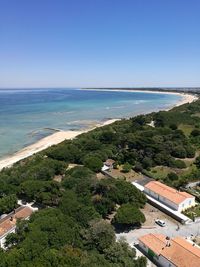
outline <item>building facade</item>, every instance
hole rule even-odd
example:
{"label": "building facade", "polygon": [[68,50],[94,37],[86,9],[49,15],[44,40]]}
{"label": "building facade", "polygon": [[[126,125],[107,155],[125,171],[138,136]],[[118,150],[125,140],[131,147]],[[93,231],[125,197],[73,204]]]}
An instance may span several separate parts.
{"label": "building facade", "polygon": [[148,195],[160,202],[164,204],[174,210],[181,212],[191,207],[195,206],[195,197],[185,192],[181,192],[164,184],[157,181],[151,181],[144,186],[144,192]]}
{"label": "building facade", "polygon": [[109,171],[113,169],[113,165],[115,162],[115,161],[111,159],[107,159],[104,163],[104,164],[101,170],[104,171]]}
{"label": "building facade", "polygon": [[19,219],[23,219],[25,220],[29,219],[30,215],[33,213],[33,209],[32,209],[29,207],[25,206],[21,206],[0,220],[0,247],[4,249],[6,248],[5,246],[6,238],[8,234],[15,233],[16,229],[17,220]]}
{"label": "building facade", "polygon": [[163,267],[200,267],[200,247],[195,245],[191,242],[186,240],[181,237],[177,237],[171,239],[161,234],[148,234],[139,238],[139,247],[141,251],[157,265]]}

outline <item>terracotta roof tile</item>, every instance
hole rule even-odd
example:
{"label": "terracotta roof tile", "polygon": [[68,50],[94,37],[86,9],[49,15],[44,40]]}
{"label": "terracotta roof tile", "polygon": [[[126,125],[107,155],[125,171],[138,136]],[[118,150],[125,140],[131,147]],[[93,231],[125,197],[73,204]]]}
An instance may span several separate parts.
{"label": "terracotta roof tile", "polygon": [[189,198],[193,198],[195,197],[185,192],[181,192],[164,184],[157,181],[151,181],[145,185],[145,188],[147,188],[164,197],[170,200],[170,201],[175,203],[178,204],[182,203],[185,199]]}
{"label": "terracotta roof tile", "polygon": [[167,246],[167,240],[165,236],[164,235],[154,234],[147,234],[147,235],[140,237],[139,240],[158,255],[161,255],[178,267],[189,267],[187,266],[195,267],[199,267],[200,265],[200,248],[197,246],[193,246],[193,244],[186,240],[181,237],[172,238],[169,242],[171,246]]}
{"label": "terracotta roof tile", "polygon": [[13,212],[8,215],[4,218],[0,220],[0,237],[7,233],[8,232],[14,227],[16,226],[17,219],[25,219],[29,217],[33,212],[34,211],[30,208],[26,206],[22,206],[24,207],[20,207]]}
{"label": "terracotta roof tile", "polygon": [[138,239],[141,241],[148,247],[152,250],[158,255],[159,255],[163,247],[165,247],[166,243],[166,237],[164,235],[160,234],[155,234],[157,235],[151,234],[149,234],[147,235],[142,236]]}

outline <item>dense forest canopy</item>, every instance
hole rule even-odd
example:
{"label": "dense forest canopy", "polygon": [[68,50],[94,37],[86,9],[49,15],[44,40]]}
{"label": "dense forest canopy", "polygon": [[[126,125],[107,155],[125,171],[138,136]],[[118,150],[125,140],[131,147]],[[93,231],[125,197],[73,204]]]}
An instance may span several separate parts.
{"label": "dense forest canopy", "polygon": [[[17,205],[17,199],[22,199],[29,202],[34,201],[41,209],[32,215],[29,222],[18,221],[17,233],[8,236],[7,241],[8,251],[0,251],[0,267],[18,267],[63,266],[69,267],[74,266],[92,267],[105,266],[112,267],[133,266],[142,267],[147,265],[144,257],[135,259],[135,251],[122,240],[117,242],[114,230],[117,226],[136,225],[143,223],[145,218],[140,209],[146,204],[146,197],[130,183],[122,179],[116,179],[110,178],[98,179],[96,173],[100,171],[104,161],[111,157],[115,162],[115,166],[124,165],[123,171],[127,173],[130,169],[150,175],[154,175],[155,170],[160,166],[172,170],[163,178],[164,182],[176,187],[183,185],[189,181],[197,179],[200,175],[200,160],[199,156],[200,142],[200,100],[193,103],[180,106],[168,111],[164,111],[122,120],[81,135],[75,139],[65,141],[17,163],[13,167],[4,169],[0,173],[0,215],[12,211]],[[109,222],[108,218],[112,212],[116,212],[115,217]],[[68,168],[71,163],[78,165],[73,168]],[[192,168],[188,167],[188,160],[192,163]],[[149,122],[154,122],[153,128]]]}

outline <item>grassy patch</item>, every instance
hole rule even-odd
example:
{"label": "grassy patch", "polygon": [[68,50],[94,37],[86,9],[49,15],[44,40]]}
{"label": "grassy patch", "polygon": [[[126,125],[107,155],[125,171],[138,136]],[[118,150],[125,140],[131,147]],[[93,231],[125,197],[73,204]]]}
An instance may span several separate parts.
{"label": "grassy patch", "polygon": [[152,178],[156,179],[157,180],[162,180],[166,178],[169,173],[173,172],[173,171],[170,167],[162,166],[157,166],[152,168],[150,169],[152,170],[148,171],[148,172]]}
{"label": "grassy patch", "polygon": [[194,172],[196,172],[197,168],[195,164],[191,164],[190,166],[185,169],[179,170],[181,171],[178,173],[176,173],[182,176],[188,175],[188,176]]}
{"label": "grassy patch", "polygon": [[143,178],[143,175],[142,175],[138,173],[133,170],[129,171],[131,172],[125,173],[122,172],[123,167],[122,165],[117,169],[113,169],[108,173],[114,178],[119,178],[126,179],[126,180],[131,182],[139,179]]}
{"label": "grassy patch", "polygon": [[151,168],[151,170],[147,172],[147,176],[149,173],[149,176],[157,180],[164,180],[167,176],[169,173],[173,172],[177,174],[178,176],[187,175],[191,173],[191,172],[196,170],[196,165],[189,163],[191,164],[186,164],[187,166],[187,168],[183,169],[176,169],[165,166],[158,166]]}
{"label": "grassy patch", "polygon": [[184,214],[193,220],[195,217],[200,217],[200,204],[199,204],[194,207],[190,208],[183,212]]}
{"label": "grassy patch", "polygon": [[192,125],[180,124],[178,128],[179,129],[183,131],[186,136],[189,136],[193,129],[194,129],[194,125]]}

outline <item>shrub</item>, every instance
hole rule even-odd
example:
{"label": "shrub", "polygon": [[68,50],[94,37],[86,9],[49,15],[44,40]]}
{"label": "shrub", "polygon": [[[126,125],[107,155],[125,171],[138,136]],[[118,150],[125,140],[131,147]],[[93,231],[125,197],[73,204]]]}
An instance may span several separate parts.
{"label": "shrub", "polygon": [[130,227],[132,225],[140,225],[145,222],[145,217],[143,213],[133,204],[127,203],[128,204],[124,204],[118,209],[116,214],[112,221],[112,223],[118,225],[126,227]]}
{"label": "shrub", "polygon": [[127,173],[131,171],[132,167],[127,161],[123,166],[122,172]]}
{"label": "shrub", "polygon": [[170,181],[178,180],[178,175],[176,173],[172,172],[168,174],[167,177]]}
{"label": "shrub", "polygon": [[98,157],[89,156],[84,159],[84,163],[85,167],[87,167],[93,171],[95,172],[99,172],[103,166],[103,164],[102,160]]}
{"label": "shrub", "polygon": [[191,132],[191,136],[195,137],[200,135],[200,130],[199,129],[195,129]]}

